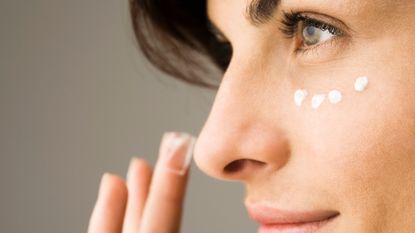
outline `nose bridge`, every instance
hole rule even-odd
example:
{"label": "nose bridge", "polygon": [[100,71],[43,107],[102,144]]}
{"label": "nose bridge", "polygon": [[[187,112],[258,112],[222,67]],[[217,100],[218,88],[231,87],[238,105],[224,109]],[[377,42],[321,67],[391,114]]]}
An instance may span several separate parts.
{"label": "nose bridge", "polygon": [[272,105],[272,101],[261,101],[265,93],[261,93],[261,87],[257,85],[253,85],[249,82],[245,83],[241,76],[249,74],[251,72],[239,73],[240,77],[232,75],[228,72],[225,76],[220,88],[215,98],[214,104],[206,122],[201,131],[195,145],[194,152],[195,160],[198,166],[205,172],[210,175],[220,179],[248,179],[258,173],[259,170],[275,170],[280,168],[286,163],[290,149],[288,139],[284,133],[283,129],[279,127],[278,122],[270,119],[265,110],[269,109]]}

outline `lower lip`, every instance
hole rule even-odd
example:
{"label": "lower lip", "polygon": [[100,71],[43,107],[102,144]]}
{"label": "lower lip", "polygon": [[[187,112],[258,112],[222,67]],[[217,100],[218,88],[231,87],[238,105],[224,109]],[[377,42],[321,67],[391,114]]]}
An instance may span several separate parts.
{"label": "lower lip", "polygon": [[298,223],[267,225],[261,225],[258,231],[258,233],[318,233],[321,228],[333,220],[336,217],[332,217],[325,220],[320,221],[316,222],[302,223]]}

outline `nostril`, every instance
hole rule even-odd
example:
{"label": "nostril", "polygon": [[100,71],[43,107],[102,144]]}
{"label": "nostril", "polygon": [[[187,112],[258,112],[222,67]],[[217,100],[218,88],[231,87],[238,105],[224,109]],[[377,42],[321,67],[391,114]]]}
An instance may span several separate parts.
{"label": "nostril", "polygon": [[226,173],[233,173],[240,172],[247,169],[249,167],[256,167],[266,165],[264,164],[266,163],[255,160],[249,159],[241,159],[233,161],[232,162],[225,166],[224,171]]}
{"label": "nostril", "polygon": [[246,161],[245,159],[238,159],[240,160],[236,160],[232,162],[227,165],[226,165],[224,169],[225,173],[234,173],[242,169],[243,169],[244,165]]}

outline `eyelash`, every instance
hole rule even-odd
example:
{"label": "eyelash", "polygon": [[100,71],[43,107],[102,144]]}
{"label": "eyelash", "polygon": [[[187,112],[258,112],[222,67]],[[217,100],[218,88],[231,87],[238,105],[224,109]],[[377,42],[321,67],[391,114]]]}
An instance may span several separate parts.
{"label": "eyelash", "polygon": [[[299,12],[283,12],[283,19],[281,20],[282,26],[280,29],[283,34],[288,38],[291,39],[297,36],[299,24],[302,23],[306,26],[311,26],[315,27],[324,31],[328,31],[335,36],[340,36],[344,34],[342,30],[332,25],[310,17],[306,16]],[[313,47],[320,46],[316,45],[314,46],[310,46],[309,48],[305,47],[298,48],[297,50],[307,51]]]}
{"label": "eyelash", "polygon": [[[295,12],[283,12],[282,27],[280,27],[281,32],[288,38],[291,39],[297,36],[298,31],[298,27],[301,22],[306,26],[312,26],[320,29],[324,31],[327,30],[336,37],[327,42],[332,42],[338,36],[344,35],[344,32],[340,29],[332,25],[310,17],[303,15],[305,13]],[[222,70],[226,70],[230,62],[232,55],[232,46],[230,42],[223,39],[221,34],[217,32],[215,28],[208,24],[209,29],[213,36],[211,43],[213,43],[215,48],[215,52],[214,56],[217,63]],[[317,45],[305,47],[300,47],[295,50],[296,53],[300,51],[304,53],[316,48],[321,44]]]}

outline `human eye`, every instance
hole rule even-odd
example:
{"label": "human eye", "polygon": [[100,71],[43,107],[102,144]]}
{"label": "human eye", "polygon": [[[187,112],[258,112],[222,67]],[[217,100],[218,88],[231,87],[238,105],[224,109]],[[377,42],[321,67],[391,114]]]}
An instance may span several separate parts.
{"label": "human eye", "polygon": [[313,14],[301,12],[283,12],[282,25],[280,29],[284,35],[288,38],[294,38],[296,43],[295,52],[306,52],[310,50],[317,49],[319,46],[324,45],[346,35],[345,31],[344,31],[338,27],[331,24],[323,21],[322,17],[316,18]]}

